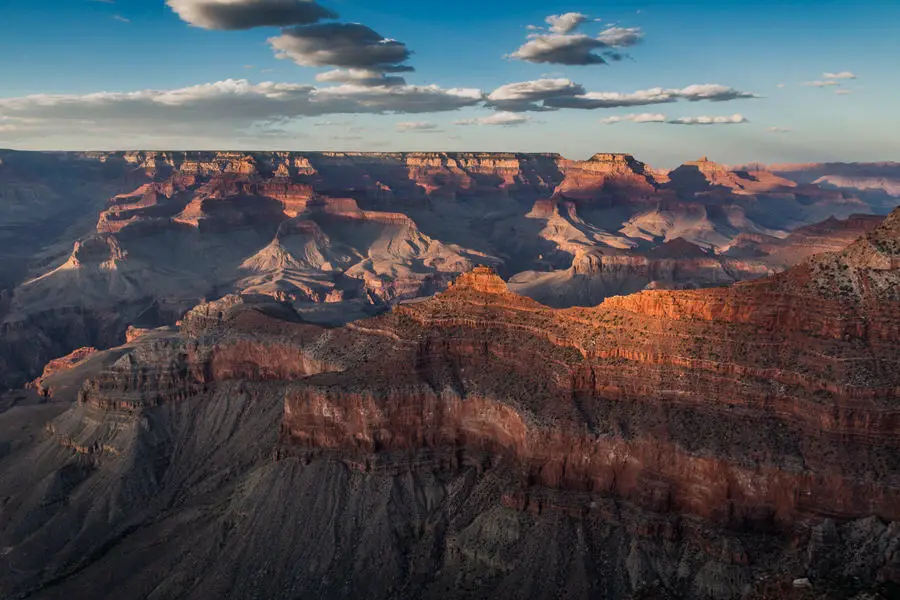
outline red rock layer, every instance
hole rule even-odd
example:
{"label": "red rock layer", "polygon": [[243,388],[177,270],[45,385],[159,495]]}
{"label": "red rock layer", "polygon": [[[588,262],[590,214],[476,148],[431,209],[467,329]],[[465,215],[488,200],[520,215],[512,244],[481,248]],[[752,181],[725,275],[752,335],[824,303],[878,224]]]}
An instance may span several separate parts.
{"label": "red rock layer", "polygon": [[53,389],[44,386],[44,379],[56,374],[73,369],[98,352],[96,348],[89,347],[77,349],[66,356],[51,360],[44,368],[42,375],[26,386],[37,391],[41,396],[48,397],[53,396]]}
{"label": "red rock layer", "polygon": [[[900,519],[900,353],[900,303],[897,299],[900,211],[875,232],[838,255],[823,257],[781,276],[727,290],[651,293],[611,300],[593,309],[553,310],[507,291],[500,278],[483,268],[461,277],[448,291],[430,300],[403,305],[386,315],[331,331],[295,322],[287,308],[235,297],[194,309],[181,324],[182,338],[144,346],[86,384],[81,399],[100,407],[133,407],[176,400],[226,380],[273,382],[281,384],[285,398],[283,439],[310,451],[333,450],[352,462],[364,464],[374,455],[442,449],[493,456],[519,475],[519,488],[510,490],[511,503],[534,486],[621,497],[653,510],[694,514],[726,524],[787,527],[799,519],[816,517]],[[854,283],[854,295],[824,294],[820,290],[841,286],[845,278]]]}
{"label": "red rock layer", "polygon": [[[900,403],[900,306],[890,233],[900,220],[898,212],[884,227],[839,255],[825,257],[779,277],[730,289],[682,293],[660,292],[610,300],[598,308],[553,311],[500,289],[501,281],[482,270],[462,278],[450,290],[431,301],[400,307],[393,314],[353,326],[353,332],[368,336],[380,359],[377,367],[360,364],[341,373],[316,376],[286,399],[284,433],[297,443],[364,455],[381,451],[450,446],[476,449],[507,457],[521,466],[523,484],[591,491],[623,497],[653,509],[691,513],[726,522],[784,524],[811,516],[900,518]],[[820,287],[839,286],[846,275],[854,281],[855,295],[821,295]],[[872,268],[871,246],[883,247],[890,269]],[[842,266],[829,282],[822,266],[834,261]]]}

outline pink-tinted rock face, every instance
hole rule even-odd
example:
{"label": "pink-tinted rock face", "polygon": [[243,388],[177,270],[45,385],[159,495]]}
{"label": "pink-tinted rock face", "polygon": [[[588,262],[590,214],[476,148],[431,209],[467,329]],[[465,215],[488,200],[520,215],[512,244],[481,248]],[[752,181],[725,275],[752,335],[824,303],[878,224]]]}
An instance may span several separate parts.
{"label": "pink-tinted rock face", "polygon": [[74,369],[83,363],[89,358],[97,353],[97,349],[90,347],[77,349],[66,356],[52,360],[45,365],[42,375],[27,385],[28,388],[33,389],[39,394],[44,397],[53,397],[53,392],[52,385],[46,384],[46,380],[52,376],[67,371]]}
{"label": "pink-tinted rock face", "polygon": [[[57,216],[12,221],[1,233],[0,304],[1,328],[14,333],[0,340],[3,385],[19,385],[37,376],[46,360],[82,346],[107,347],[126,339],[126,328],[170,325],[196,302],[233,293],[263,294],[293,303],[317,322],[337,324],[388,309],[392,304],[441,292],[460,274],[479,264],[496,267],[518,292],[556,307],[595,305],[610,296],[650,289],[690,289],[723,285],[773,274],[816,252],[836,250],[873,226],[875,219],[825,220],[869,209],[850,193],[784,179],[760,169],[734,170],[704,159],[668,172],[653,169],[628,154],[601,153],[581,162],[554,154],[472,153],[115,152],[49,155],[6,153],[0,169],[0,192],[13,208],[28,199],[39,213],[69,207],[73,176],[81,177],[94,198],[77,217],[87,223],[86,213],[97,215],[94,234],[73,226],[67,252],[56,248],[30,260],[43,245],[18,232],[46,228]],[[6,248],[29,247],[21,257],[7,259]],[[799,226],[823,222],[809,231]],[[17,207],[6,220],[23,213]]]}
{"label": "pink-tinted rock face", "polygon": [[132,406],[173,402],[228,381],[269,382],[284,389],[283,442],[313,453],[330,450],[359,465],[375,460],[374,455],[455,449],[471,455],[486,455],[514,470],[511,504],[537,488],[619,497],[656,512],[690,514],[722,524],[790,528],[807,519],[823,517],[900,519],[900,409],[896,406],[900,384],[900,273],[900,210],[878,228],[841,253],[819,257],[778,276],[729,288],[683,292],[660,291],[610,299],[598,307],[554,310],[511,292],[492,270],[481,267],[461,276],[447,291],[429,300],[405,304],[382,316],[328,331],[292,320],[288,308],[231,297],[193,309],[181,323],[181,339],[120,362],[85,385],[82,401],[99,407]]}
{"label": "pink-tinted rock face", "polygon": [[[597,308],[556,312],[502,290],[502,281],[483,270],[467,276],[434,301],[405,306],[388,316],[354,326],[392,348],[391,355],[382,351],[379,367],[396,373],[385,381],[368,372],[332,376],[285,400],[285,432],[297,443],[358,453],[455,444],[505,456],[521,464],[527,484],[618,495],[654,510],[690,513],[724,522],[775,523],[782,527],[815,515],[900,519],[899,466],[889,457],[900,441],[895,434],[900,414],[894,405],[900,379],[880,365],[896,365],[900,318],[896,301],[879,310],[866,297],[834,300],[817,296],[804,267],[764,283],[740,286],[729,292],[652,293],[612,300]],[[868,267],[855,263],[853,248],[839,258],[858,279],[873,276]],[[841,313],[861,304],[868,330],[858,328],[858,318],[841,319]],[[414,375],[404,371],[402,364],[416,364]],[[789,466],[797,459],[807,466],[801,471]]]}
{"label": "pink-tinted rock face", "polygon": [[[865,590],[900,580],[900,435],[900,210],[840,253],[815,257],[779,275],[729,288],[650,292],[608,299],[598,306],[554,309],[512,292],[492,268],[474,267],[436,296],[401,303],[379,316],[328,329],[304,321],[293,305],[262,294],[227,295],[187,311],[177,329],[148,331],[125,346],[92,355],[66,372],[81,391],[72,407],[36,430],[11,428],[10,456],[34,458],[24,469],[0,455],[0,497],[5,499],[0,536],[16,569],[0,570],[5,590],[42,590],[48,559],[64,574],[73,565],[95,570],[74,581],[54,579],[54,590],[157,588],[184,555],[211,572],[230,560],[225,587],[240,586],[262,571],[278,581],[271,590],[320,590],[341,572],[340,598],[351,574],[360,590],[392,568],[379,598],[393,598],[400,581],[411,596],[446,596],[462,576],[479,592],[492,584],[500,597],[552,597],[575,586],[582,597],[636,598],[650,590],[692,600],[770,597],[798,577],[811,576],[823,590]],[[357,202],[336,201],[321,228],[299,218],[285,221],[276,234],[287,246],[293,236],[319,240],[337,220],[375,229]],[[532,594],[536,579],[510,589],[533,570],[554,580],[548,593]],[[662,247],[661,254],[695,254],[697,246],[677,239]],[[271,548],[287,560],[265,572]],[[121,578],[107,584],[110,565],[120,565]],[[311,576],[292,567],[325,564]],[[123,528],[137,521],[141,527],[122,537]],[[602,556],[587,573],[578,569]],[[33,559],[35,547],[51,549]]]}

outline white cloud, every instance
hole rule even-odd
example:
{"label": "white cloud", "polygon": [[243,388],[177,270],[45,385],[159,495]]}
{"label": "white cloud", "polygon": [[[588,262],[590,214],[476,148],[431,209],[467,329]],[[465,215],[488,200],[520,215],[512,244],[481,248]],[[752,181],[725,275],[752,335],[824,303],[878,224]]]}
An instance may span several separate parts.
{"label": "white cloud", "polygon": [[571,12],[560,15],[551,15],[546,18],[546,23],[548,23],[551,32],[561,34],[566,34],[570,33],[583,23],[588,20],[588,16],[581,13],[574,12]]}
{"label": "white cloud", "polygon": [[692,102],[706,100],[716,102],[721,102],[739,99],[759,98],[757,94],[742,91],[726,86],[718,84],[696,84],[679,89],[652,88],[631,93],[609,92],[592,92],[582,95],[554,98],[550,98],[544,101],[544,107],[593,109],[651,105],[671,103],[680,100],[686,100]]}
{"label": "white cloud", "polygon": [[537,103],[551,98],[575,96],[586,93],[584,88],[568,79],[558,78],[554,79],[543,79],[507,84],[496,89],[486,97],[489,104],[505,111],[535,111],[543,109]]}
{"label": "white cloud", "polygon": [[668,91],[661,88],[646,89],[630,93],[610,92],[591,92],[581,95],[548,99],[544,104],[551,107],[560,108],[594,109],[649,105],[675,102],[678,98]]}
{"label": "white cloud", "polygon": [[847,71],[841,71],[843,72],[831,73],[827,72],[823,74],[823,78],[831,80],[840,79],[857,79],[857,77],[854,73]]}
{"label": "white cloud", "polygon": [[219,82],[169,90],[145,90],[133,92],[103,92],[81,95],[37,95],[15,98],[0,99],[0,118],[13,123],[30,121],[28,128],[20,128],[22,136],[60,135],[104,132],[122,135],[209,135],[217,137],[225,133],[237,133],[264,124],[281,123],[292,119],[336,114],[429,113],[448,111],[480,104],[484,97],[478,89],[446,89],[435,86],[362,86],[349,84],[319,88],[308,85],[266,82],[253,85],[245,80],[226,80]]}
{"label": "white cloud", "polygon": [[729,116],[705,116],[685,117],[669,120],[666,123],[681,125],[710,125],[741,124],[749,122],[745,117],[739,114]]}
{"label": "white cloud", "polygon": [[801,83],[801,85],[809,87],[818,87],[818,88],[834,86],[838,86],[842,85],[839,82],[831,80],[821,81],[817,80],[815,81],[809,81]]}
{"label": "white cloud", "polygon": [[609,117],[601,120],[601,123],[608,125],[626,122],[630,122],[642,124],[653,123],[662,123],[674,125],[708,125],[731,124],[739,124],[749,122],[746,118],[739,114],[728,116],[707,116],[685,117],[673,119],[668,118],[665,114],[659,113],[640,113]]}
{"label": "white cloud", "polygon": [[[560,15],[550,15],[546,20],[550,28],[545,32],[531,33],[525,43],[508,57],[534,63],[544,63],[570,65],[593,65],[622,60],[624,56],[616,49],[637,45],[643,38],[643,31],[639,28],[609,27],[595,37],[582,33],[575,33],[576,29],[589,19],[586,15],[573,12]],[[535,27],[528,27],[533,31],[540,31]]]}
{"label": "white cloud", "polygon": [[643,31],[638,27],[625,28],[619,27],[611,27],[600,33],[597,39],[606,44],[612,47],[623,47],[637,45],[643,38]]}
{"label": "white cloud", "polygon": [[767,127],[767,131],[771,133],[776,133],[780,134],[789,133],[791,130],[788,128],[779,127],[775,126]]}
{"label": "white cloud", "polygon": [[[418,86],[411,85],[374,87],[346,84],[338,86],[321,88],[316,89],[313,95],[315,103],[320,103],[325,111],[319,114],[343,112],[356,113],[382,113],[386,112],[405,113],[417,113],[442,112],[479,104],[484,99],[481,90],[468,88],[457,88],[445,89],[436,85]],[[351,110],[336,110],[345,107]]]}
{"label": "white cloud", "polygon": [[523,114],[508,112],[499,112],[492,115],[485,117],[460,120],[454,122],[453,124],[465,126],[475,125],[498,126],[515,126],[525,124],[531,119]]}
{"label": "white cloud", "polygon": [[405,85],[406,81],[403,77],[395,76],[388,76],[381,72],[364,69],[339,69],[316,74],[316,80],[320,82],[339,83],[350,83],[367,86],[398,86]]}
{"label": "white cloud", "polygon": [[398,132],[432,131],[438,129],[438,125],[434,123],[421,121],[409,121],[397,123],[396,128]]}
{"label": "white cloud", "polygon": [[584,93],[584,88],[568,79],[544,79],[506,84],[496,89],[487,96],[490,101],[532,101],[544,99],[548,97],[577,95]]}
{"label": "white cloud", "polygon": [[655,123],[666,122],[667,116],[661,113],[641,113],[639,114],[633,114],[609,117],[601,120],[601,123],[606,124],[614,124],[622,122],[647,123]]}
{"label": "white cloud", "polygon": [[321,6],[314,0],[166,0],[166,4],[184,21],[199,28],[218,30],[241,30],[267,26],[284,26],[313,24],[323,19],[337,18],[337,14]]}
{"label": "white cloud", "polygon": [[847,89],[839,89],[835,91],[836,96],[837,95],[848,95],[852,94],[852,91]]}
{"label": "white cloud", "polygon": [[740,91],[730,87],[718,84],[695,84],[679,90],[667,90],[677,97],[692,101],[708,100],[715,102],[743,99],[758,98],[757,94]]}

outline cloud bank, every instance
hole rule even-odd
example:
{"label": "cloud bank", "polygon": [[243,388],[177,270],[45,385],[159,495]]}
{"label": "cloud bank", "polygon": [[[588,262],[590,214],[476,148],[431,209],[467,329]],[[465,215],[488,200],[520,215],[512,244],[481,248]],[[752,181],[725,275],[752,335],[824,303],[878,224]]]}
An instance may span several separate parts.
{"label": "cloud bank", "polygon": [[[233,79],[176,89],[53,95],[43,94],[0,100],[0,121],[7,136],[22,138],[76,131],[114,131],[117,135],[198,132],[218,136],[230,130],[237,132],[262,125],[281,124],[297,119],[345,114],[421,114],[447,112],[469,107],[483,107],[495,111],[485,116],[457,121],[458,125],[513,126],[529,122],[528,112],[572,109],[587,110],[703,101],[722,102],[758,96],[719,84],[697,84],[678,89],[653,88],[629,93],[615,92],[586,92],[583,86],[564,78],[534,80],[503,85],[487,94],[476,88],[445,88],[435,85],[409,85],[401,78],[366,69],[339,69],[318,74],[319,82],[335,85],[316,85],[268,82],[252,83],[244,79]],[[685,119],[677,120],[678,124],[719,124],[718,118],[698,117],[695,123]],[[648,122],[660,120],[626,116],[611,118],[609,123],[625,120]]]}
{"label": "cloud bank", "polygon": [[0,117],[3,123],[17,128],[17,133],[33,136],[77,130],[99,131],[113,129],[119,134],[200,133],[217,135],[226,132],[239,132],[261,124],[283,123],[296,118],[341,114],[413,114],[451,111],[480,104],[483,97],[478,89],[446,89],[435,86],[416,86],[372,87],[347,84],[323,88],[307,85],[266,82],[258,84],[230,79],[214,83],[163,91],[151,90],[123,93],[104,92],[82,95],[36,95],[0,100]]}
{"label": "cloud bank", "polygon": [[[119,136],[176,134],[223,136],[244,133],[276,135],[289,123],[300,118],[358,114],[423,114],[453,111],[469,107],[489,108],[492,114],[455,121],[460,126],[520,126],[532,120],[523,113],[570,109],[585,110],[705,101],[718,102],[757,98],[756,94],[717,84],[697,84],[678,89],[657,87],[633,92],[589,91],[569,78],[551,77],[505,84],[488,93],[472,88],[446,88],[435,85],[409,85],[401,74],[414,71],[407,63],[413,53],[403,42],[388,38],[360,23],[319,23],[338,16],[313,0],[167,0],[167,4],[186,22],[205,29],[238,30],[269,26],[282,28],[278,34],[267,39],[277,56],[305,67],[331,67],[315,76],[317,84],[261,82],[233,79],[175,89],[83,94],[43,94],[0,100],[0,131],[21,139],[55,135],[114,133]],[[638,44],[644,36],[640,28],[607,27],[593,37],[577,31],[593,18],[574,12],[548,16],[546,28],[532,34],[514,56],[525,61],[580,65],[622,59],[619,49]],[[671,120],[655,112],[603,119],[608,124],[624,121],[639,123],[661,122],[686,125],[744,123],[744,117],[689,117]],[[396,125],[398,132],[436,131],[437,125],[426,121],[409,120]],[[833,75],[848,78],[853,74],[845,72]]]}

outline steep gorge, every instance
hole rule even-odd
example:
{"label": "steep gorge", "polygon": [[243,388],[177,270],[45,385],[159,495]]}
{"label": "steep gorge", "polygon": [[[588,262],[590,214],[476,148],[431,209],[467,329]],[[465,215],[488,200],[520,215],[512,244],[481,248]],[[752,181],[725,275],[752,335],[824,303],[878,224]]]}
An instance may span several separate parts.
{"label": "steep gorge", "polygon": [[33,430],[34,442],[14,440],[0,462],[0,494],[5,501],[0,582],[15,593],[60,599],[78,589],[103,598],[129,593],[198,598],[295,594],[344,599],[363,586],[375,598],[480,597],[552,598],[564,590],[569,597],[735,598],[772,593],[788,598],[791,579],[810,576],[817,592],[843,589],[850,595],[900,581],[900,475],[897,396],[900,391],[900,210],[843,251],[814,257],[779,275],[726,288],[686,291],[659,290],[609,299],[597,306],[554,309],[513,293],[491,268],[475,268],[434,298],[403,301],[385,314],[332,329],[305,322],[290,303],[264,295],[229,296],[188,311],[178,328],[143,333],[105,359],[97,356],[45,377],[48,390],[81,382],[78,402],[58,416],[36,414],[40,406],[0,414],[4,428],[29,414],[47,427]]}
{"label": "steep gorge", "polygon": [[477,265],[490,265],[509,279],[515,291],[557,307],[595,305],[610,296],[648,289],[700,288],[760,277],[782,270],[810,252],[838,249],[878,223],[858,217],[805,237],[788,234],[797,227],[873,209],[852,194],[801,184],[760,171],[736,171],[702,160],[667,174],[624,154],[598,154],[582,162],[551,154],[475,153],[119,152],[83,153],[3,153],[0,157],[1,209],[12,219],[0,237],[22,252],[4,262],[0,279],[0,387],[15,387],[38,376],[44,364],[81,347],[109,348],[124,341],[127,328],[171,325],[195,304],[234,293],[260,293],[291,303],[305,319],[333,326],[386,311],[397,302],[442,292],[455,277]]}

